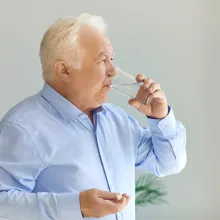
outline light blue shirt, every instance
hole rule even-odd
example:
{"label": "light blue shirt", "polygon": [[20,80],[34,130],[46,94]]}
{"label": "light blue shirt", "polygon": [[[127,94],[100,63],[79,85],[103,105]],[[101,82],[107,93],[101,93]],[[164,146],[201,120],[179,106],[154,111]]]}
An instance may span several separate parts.
{"label": "light blue shirt", "polygon": [[94,120],[94,126],[87,116],[49,86],[45,84],[41,92],[24,100],[11,109],[0,122],[0,219],[21,220],[77,220],[82,219],[79,200],[79,192],[93,188],[108,191],[126,193],[132,197],[128,205],[123,211],[101,218],[107,220],[135,220],[135,167],[159,176],[163,176],[178,173],[183,169],[186,163],[186,134],[184,126],[176,120],[171,107],[169,113],[163,120],[149,119],[150,129],[146,127],[140,127],[137,121],[120,108],[112,104],[107,103],[93,112]]}

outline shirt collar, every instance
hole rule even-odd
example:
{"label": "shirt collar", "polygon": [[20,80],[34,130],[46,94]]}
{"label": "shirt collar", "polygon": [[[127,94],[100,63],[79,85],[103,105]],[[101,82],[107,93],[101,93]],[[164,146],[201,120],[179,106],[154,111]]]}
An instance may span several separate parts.
{"label": "shirt collar", "polygon": [[[56,110],[64,119],[65,120],[69,123],[75,119],[77,117],[83,114],[85,114],[60,94],[57,92],[50,86],[46,83],[45,82],[43,88],[41,92],[42,97],[46,99]],[[105,110],[103,106],[101,106],[94,110],[94,113],[104,112]]]}

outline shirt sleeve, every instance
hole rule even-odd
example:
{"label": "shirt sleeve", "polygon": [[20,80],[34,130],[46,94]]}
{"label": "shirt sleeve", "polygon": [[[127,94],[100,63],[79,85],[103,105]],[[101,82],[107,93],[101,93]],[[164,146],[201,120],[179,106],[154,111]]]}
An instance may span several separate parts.
{"label": "shirt sleeve", "polygon": [[185,167],[187,159],[186,152],[186,130],[181,122],[176,121],[172,108],[169,107],[169,113],[165,118],[161,119],[156,119],[148,118],[150,129],[147,127],[140,127],[137,121],[133,118],[129,116],[129,120],[131,124],[134,134],[135,138],[136,154],[136,161],[135,165],[137,169],[143,170],[154,174],[158,176],[165,176],[178,173]]}
{"label": "shirt sleeve", "polygon": [[0,208],[0,219],[21,220],[25,220],[29,219],[34,220],[47,220],[55,219],[64,220],[81,219],[83,218],[80,210],[79,193],[75,192],[71,193],[64,193],[58,194],[51,192],[44,192],[34,193],[32,192],[35,186],[35,183],[40,173],[45,167],[40,157],[33,141],[31,137],[26,130],[19,125],[9,122],[5,122],[0,128]]}

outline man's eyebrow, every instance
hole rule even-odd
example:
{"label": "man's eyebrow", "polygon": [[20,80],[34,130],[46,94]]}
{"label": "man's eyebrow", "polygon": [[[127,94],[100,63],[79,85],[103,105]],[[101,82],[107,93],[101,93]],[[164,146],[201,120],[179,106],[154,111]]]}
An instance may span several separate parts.
{"label": "man's eyebrow", "polygon": [[106,56],[107,54],[104,52],[102,51],[98,53],[98,57]]}
{"label": "man's eyebrow", "polygon": [[[105,51],[100,51],[97,56],[99,58],[103,57],[104,56],[108,56],[108,53],[104,52]],[[114,54],[113,52],[111,57],[114,57],[115,56],[115,52]]]}

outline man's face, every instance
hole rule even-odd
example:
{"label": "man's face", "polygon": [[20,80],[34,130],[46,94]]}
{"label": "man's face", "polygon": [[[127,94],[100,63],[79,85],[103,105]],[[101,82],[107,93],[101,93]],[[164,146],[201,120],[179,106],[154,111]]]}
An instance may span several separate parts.
{"label": "man's face", "polygon": [[80,96],[82,101],[87,101],[91,108],[95,108],[99,106],[105,102],[107,97],[107,94],[110,89],[109,84],[111,84],[111,77],[114,76],[114,67],[112,62],[113,58],[113,49],[109,40],[101,33],[97,31],[93,30],[89,28],[85,28],[80,32],[81,38],[80,42],[84,49],[84,55],[80,71],[73,71],[71,83],[71,86],[73,90],[73,93],[77,93],[78,96]]}

